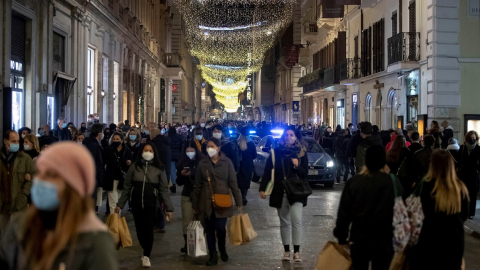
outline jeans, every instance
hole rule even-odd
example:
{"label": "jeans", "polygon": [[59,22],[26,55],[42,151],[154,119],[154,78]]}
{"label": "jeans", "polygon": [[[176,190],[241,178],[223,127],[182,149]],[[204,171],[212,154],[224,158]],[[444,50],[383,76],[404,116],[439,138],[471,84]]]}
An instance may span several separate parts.
{"label": "jeans", "polygon": [[351,249],[351,253],[352,263],[353,269],[358,270],[368,270],[370,262],[372,263],[372,270],[388,270],[394,254],[393,249],[391,242],[388,242],[384,244],[372,243],[357,243],[352,244]]}
{"label": "jeans", "polygon": [[226,237],[226,226],[227,218],[217,218],[215,215],[215,211],[213,211],[210,217],[205,219],[206,223],[206,235],[208,248],[210,254],[214,254],[217,250],[216,249],[216,237],[218,240],[218,246],[220,251],[225,251]]}
{"label": "jeans", "polygon": [[113,188],[112,191],[108,191],[107,194],[108,194],[108,198],[107,199],[108,203],[107,205],[110,209],[109,213],[114,213],[114,209],[115,209],[118,202],[119,197],[121,193],[122,192],[117,190],[117,189],[119,182],[119,180],[114,180],[113,184]]}
{"label": "jeans", "polygon": [[175,185],[176,183],[177,174],[176,173],[176,163],[177,162],[173,161],[171,163],[171,168],[170,177],[172,185]]}
{"label": "jeans", "polygon": [[155,206],[143,208],[140,207],[131,209],[134,219],[137,237],[143,250],[143,256],[150,257],[153,245],[154,239],[153,226],[154,228]]}
{"label": "jeans", "polygon": [[191,198],[186,196],[181,196],[181,205],[182,215],[183,235],[187,234],[187,228],[190,222],[193,221],[194,217],[192,203]]}
{"label": "jeans", "polygon": [[277,212],[280,219],[280,228],[282,241],[283,245],[290,245],[291,239],[291,234],[293,239],[293,245],[300,245],[302,240],[302,223],[303,203],[299,202],[295,202],[294,204],[290,205],[285,194],[282,201],[282,208],[277,208]]}
{"label": "jeans", "polygon": [[240,188],[241,193],[243,202],[247,202],[247,198],[248,188]]}
{"label": "jeans", "polygon": [[348,179],[348,175],[350,166],[350,162],[345,158],[337,158],[337,175],[336,179],[338,183],[340,180],[340,176],[343,169],[343,176],[344,176],[343,180],[345,181]]}

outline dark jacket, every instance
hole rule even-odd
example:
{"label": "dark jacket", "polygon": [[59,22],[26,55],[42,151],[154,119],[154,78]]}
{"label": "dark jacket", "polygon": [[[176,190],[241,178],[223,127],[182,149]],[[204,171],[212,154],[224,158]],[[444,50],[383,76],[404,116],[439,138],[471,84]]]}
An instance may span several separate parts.
{"label": "dark jacket", "polygon": [[350,140],[349,137],[347,137],[343,135],[339,135],[335,140],[334,146],[334,150],[335,156],[336,157],[339,159],[346,159],[347,157],[347,147]]}
{"label": "dark jacket", "polygon": [[[187,158],[183,159],[180,160],[177,166],[177,178],[176,182],[178,186],[184,186],[182,192],[182,196],[191,197],[193,191],[196,173],[200,159],[199,158],[198,160],[196,156],[194,160],[190,160],[187,156]],[[187,166],[190,170],[190,174],[189,176],[185,176],[181,174],[182,170]]]}
{"label": "dark jacket", "polygon": [[93,158],[95,163],[96,181],[96,187],[101,187],[103,186],[104,174],[104,164],[102,156],[103,156],[103,150],[100,144],[96,138],[91,136],[86,138],[85,138],[82,143],[88,149],[91,154]]}
{"label": "dark jacket", "polygon": [[425,216],[418,243],[410,251],[409,269],[413,270],[434,269],[443,269],[460,270],[464,251],[464,222],[467,218],[468,214],[468,197],[462,198],[462,208],[461,212],[455,214],[449,215],[443,212],[437,212],[435,198],[431,196],[435,184],[435,180],[428,182],[424,182],[421,194],[420,194],[423,212]]}
{"label": "dark jacket", "polygon": [[39,152],[35,149],[31,149],[33,150],[23,151],[27,154],[32,158],[32,160],[37,157],[39,156]]}
{"label": "dark jacket", "polygon": [[170,148],[171,143],[169,138],[163,135],[158,135],[151,141],[156,147],[162,163],[165,167],[165,170],[167,178],[167,182],[168,182],[170,178],[171,168],[171,160],[172,162],[171,153],[171,146]]}
{"label": "dark jacket", "polygon": [[408,156],[410,152],[408,149],[409,148],[403,148],[401,153],[396,161],[387,161],[387,165],[388,165],[390,169],[390,173],[397,175],[397,173],[403,161],[404,162]]}
{"label": "dark jacket", "polygon": [[441,138],[442,142],[441,143],[441,147],[442,149],[446,149],[448,146],[448,140],[454,136],[452,127],[450,126],[448,126],[441,134]]}
{"label": "dark jacket", "polygon": [[469,190],[473,193],[473,191],[478,191],[478,175],[480,171],[480,146],[477,145],[468,155],[468,150],[465,145],[461,145],[456,158],[457,162],[458,170],[457,169],[458,176],[465,184]]}
{"label": "dark jacket", "polygon": [[133,145],[129,143],[125,142],[126,147],[130,150],[130,151],[132,155],[134,161],[136,158],[137,153],[141,145],[140,142],[136,143]]}
{"label": "dark jacket", "polygon": [[[193,208],[198,210],[198,212],[209,218],[214,210],[216,218],[222,218],[231,217],[233,214],[233,206],[227,209],[214,209],[212,199],[212,189],[214,194],[232,194],[234,198],[236,207],[242,206],[242,199],[240,191],[238,187],[235,170],[231,161],[225,154],[221,153],[216,164],[212,164],[210,158],[204,158],[199,162],[195,178],[194,190],[192,196],[192,202]],[[211,182],[209,185],[207,177],[207,169],[209,173]]]}
{"label": "dark jacket", "polygon": [[[56,142],[58,142],[58,138],[51,135],[46,135],[38,138],[39,142],[40,149],[41,148],[45,145],[50,145]],[[85,137],[87,137],[86,135]]]}
{"label": "dark jacket", "polygon": [[228,140],[225,139],[221,141],[221,152],[223,152],[226,156],[226,157],[230,159],[234,167],[235,172],[238,172],[240,167],[240,153],[238,146],[234,143]]}
{"label": "dark jacket", "polygon": [[360,131],[357,131],[351,138],[347,146],[347,157],[350,158],[355,158],[357,153],[357,148],[359,144],[363,141],[363,139],[360,134]]}
{"label": "dark jacket", "polygon": [[169,135],[168,137],[170,141],[171,157],[171,161],[176,162],[178,162],[181,158],[182,154],[182,150],[184,141],[180,135],[176,134],[172,136]]}
{"label": "dark jacket", "polygon": [[[168,191],[168,180],[166,176],[165,169],[161,169],[150,165],[150,163],[142,159],[141,164],[132,163],[128,171],[124,184],[124,190],[117,204],[122,210],[128,199],[130,205],[135,212],[135,209],[156,208],[156,200],[159,200],[164,203],[167,212],[173,212],[174,209]],[[154,194],[158,192],[157,196]]]}
{"label": "dark jacket", "polygon": [[239,188],[245,188],[249,189],[253,174],[254,167],[253,160],[257,158],[257,154],[255,144],[250,138],[247,142],[247,149],[241,152],[240,147],[238,147],[241,153],[241,157],[240,166],[241,170],[237,174],[237,180]]}
{"label": "dark jacket", "polygon": [[373,145],[378,145],[383,146],[382,141],[379,137],[375,136],[369,136],[365,138],[364,138],[362,142],[358,145],[357,150],[355,161],[356,163],[356,169],[357,173],[360,172],[365,164],[366,149]]}
{"label": "dark jacket", "polygon": [[[265,168],[263,176],[261,180],[259,191],[265,191],[268,183],[271,179],[271,171],[273,168],[275,166],[274,173],[274,186],[272,192],[270,196],[269,206],[276,208],[282,208],[282,203],[284,198],[285,190],[283,183],[284,179],[284,175],[282,167],[282,159],[284,160],[285,172],[288,176],[296,174],[298,178],[307,181],[306,178],[308,174],[308,160],[306,152],[299,160],[299,166],[295,169],[291,160],[291,158],[283,158],[285,155],[285,148],[280,147],[274,150],[275,156],[275,165],[272,162],[272,158],[273,157],[269,156],[265,164]],[[307,198],[303,201],[301,201],[305,207],[307,204]],[[289,200],[290,205],[298,201]]]}
{"label": "dark jacket", "polygon": [[104,150],[103,160],[105,161],[105,176],[103,186],[104,190],[109,191],[113,191],[113,186],[114,180],[118,180],[119,183],[116,189],[123,190],[123,186],[124,182],[123,172],[127,172],[130,166],[126,164],[127,160],[133,161],[131,153],[124,143],[119,153],[117,149],[115,149],[111,146],[110,146]]}
{"label": "dark jacket", "polygon": [[430,164],[431,156],[433,152],[433,151],[432,147],[424,147],[424,148],[416,152],[413,157],[413,165],[411,173],[413,181],[418,182],[427,174]]}
{"label": "dark jacket", "polygon": [[59,141],[71,141],[72,139],[70,130],[67,128],[60,129],[58,126],[56,129],[52,130],[53,132],[53,136],[57,137]]}
{"label": "dark jacket", "polygon": [[419,143],[413,143],[407,148],[409,149],[411,154],[412,154],[412,156],[419,150],[423,149],[423,146]]}
{"label": "dark jacket", "polygon": [[203,137],[206,141],[207,140],[209,139],[211,134],[210,134],[209,130],[204,127],[203,130]]}
{"label": "dark jacket", "polygon": [[[379,172],[368,175],[357,175],[347,182],[341,197],[334,234],[340,244],[345,244],[349,241],[359,243],[368,243],[366,242],[386,244],[393,249],[392,241],[393,233],[392,227],[394,202],[395,196],[393,181],[391,175]],[[400,196],[403,192],[399,181],[395,178],[395,183],[397,186],[397,195]]]}

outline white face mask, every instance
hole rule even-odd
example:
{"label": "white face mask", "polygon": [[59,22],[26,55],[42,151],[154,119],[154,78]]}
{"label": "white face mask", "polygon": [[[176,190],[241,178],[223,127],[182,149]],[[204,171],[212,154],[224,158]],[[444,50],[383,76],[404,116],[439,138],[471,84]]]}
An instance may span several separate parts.
{"label": "white face mask", "polygon": [[26,134],[22,134],[21,137],[24,139],[26,136]]}
{"label": "white face mask", "polygon": [[205,127],[205,123],[201,123],[200,125],[202,128]]}
{"label": "white face mask", "polygon": [[77,142],[78,145],[83,145],[83,143],[81,142]]}
{"label": "white face mask", "polygon": [[154,158],[154,154],[150,152],[144,152],[143,151],[142,156],[146,161],[150,161]]}
{"label": "white face mask", "polygon": [[213,135],[214,138],[221,139],[222,135],[222,133],[220,132],[214,132]]}
{"label": "white face mask", "polygon": [[209,129],[210,127],[210,125],[207,125],[206,128]]}
{"label": "white face mask", "polygon": [[192,130],[196,128],[195,127],[197,126],[193,125],[191,126]]}
{"label": "white face mask", "polygon": [[213,148],[207,148],[207,152],[210,157],[212,157],[216,155],[217,153],[217,149]]}
{"label": "white face mask", "polygon": [[198,141],[201,141],[203,139],[203,135],[195,135],[195,139]]}
{"label": "white face mask", "polygon": [[26,144],[25,146],[24,144],[24,150],[26,151],[30,150],[30,145]]}
{"label": "white face mask", "polygon": [[186,155],[191,159],[193,159],[195,157],[196,153],[197,152],[186,152]]}

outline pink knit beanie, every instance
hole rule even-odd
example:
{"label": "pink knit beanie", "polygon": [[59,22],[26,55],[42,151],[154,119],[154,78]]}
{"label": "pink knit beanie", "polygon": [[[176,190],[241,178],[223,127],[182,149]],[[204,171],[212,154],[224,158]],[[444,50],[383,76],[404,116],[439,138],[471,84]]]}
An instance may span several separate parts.
{"label": "pink knit beanie", "polygon": [[84,197],[91,196],[95,188],[96,181],[95,178],[95,168],[94,161],[89,151],[83,146],[81,146],[73,142],[61,142],[52,144],[49,148],[42,152],[37,160],[36,165],[39,171],[53,171],[66,181],[68,185],[78,192],[80,196]]}

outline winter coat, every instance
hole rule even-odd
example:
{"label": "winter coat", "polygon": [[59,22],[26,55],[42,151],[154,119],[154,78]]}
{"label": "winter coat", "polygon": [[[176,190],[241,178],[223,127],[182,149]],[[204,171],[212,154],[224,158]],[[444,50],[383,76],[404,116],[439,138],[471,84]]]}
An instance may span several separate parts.
{"label": "winter coat", "polygon": [[418,182],[427,174],[430,164],[431,156],[433,152],[433,151],[432,147],[424,147],[424,148],[416,152],[413,157],[413,164],[411,173],[413,181]]}
{"label": "winter coat", "polygon": [[[83,269],[96,270],[114,270],[118,269],[118,262],[117,253],[114,248],[115,245],[109,230],[96,216],[92,209],[80,223],[78,227],[78,232],[75,244],[75,249],[73,252],[70,246],[63,249],[57,256],[53,263],[52,269],[85,270]],[[0,269],[5,270],[16,270],[20,269],[25,270],[32,268],[24,266],[28,260],[23,249],[24,243],[23,229],[25,225],[26,212],[23,212],[12,216],[11,225],[4,235],[3,241],[0,248]],[[60,265],[63,263],[67,264],[63,269]]]}
{"label": "winter coat", "polygon": [[336,157],[339,159],[346,159],[347,157],[347,147],[350,140],[349,137],[347,137],[343,135],[339,135],[335,140],[334,146],[334,150],[335,156]]}
{"label": "winter coat", "polygon": [[[242,205],[242,199],[240,191],[238,187],[235,170],[231,161],[222,151],[216,164],[212,164],[211,158],[205,158],[200,161],[198,165],[195,180],[194,189],[192,195],[192,202],[193,208],[197,210],[206,217],[210,217],[214,210],[216,218],[222,218],[231,217],[233,214],[233,202],[232,207],[225,209],[214,209],[212,199],[212,189],[214,194],[232,194],[237,207]],[[207,177],[207,169],[209,173],[211,182],[209,185]]]}
{"label": "winter coat", "polygon": [[127,142],[124,143],[125,145],[130,151],[133,159],[131,160],[135,160],[136,158],[137,153],[141,145],[140,142],[136,143],[132,145],[131,143]]}
{"label": "winter coat", "polygon": [[[441,133],[439,128],[435,127],[428,130],[428,134],[432,135],[435,139],[434,149],[440,148],[440,143]],[[447,142],[448,144],[448,141]]]}
{"label": "winter coat", "polygon": [[226,156],[226,157],[230,159],[234,167],[235,172],[238,172],[240,167],[240,152],[238,147],[235,143],[231,142],[228,140],[222,140],[221,143],[221,152],[223,152]]}
{"label": "winter coat", "polygon": [[[285,147],[280,147],[275,149],[274,148],[275,159],[275,163],[273,166],[272,158],[273,157],[269,156],[265,164],[265,168],[263,176],[261,180],[259,191],[265,191],[267,186],[271,179],[271,171],[275,165],[274,174],[274,186],[272,192],[270,196],[269,206],[276,208],[282,208],[282,203],[284,198],[285,190],[283,183],[284,179],[284,175],[282,167],[282,158],[283,160],[287,177],[296,174],[298,178],[307,181],[308,169],[308,160],[306,152],[299,160],[299,166],[295,169],[291,160],[291,158],[284,158],[285,154]],[[307,199],[300,201],[296,201],[289,199],[289,204],[291,205],[296,202],[302,202],[304,207],[307,205]]]}
{"label": "winter coat", "polygon": [[90,152],[95,163],[96,181],[96,187],[101,187],[103,186],[104,174],[104,169],[103,154],[103,150],[100,144],[96,138],[91,136],[84,139],[82,143],[89,151]]}
{"label": "winter coat", "polygon": [[[393,234],[392,226],[394,202],[395,196],[393,183],[391,175],[379,172],[369,175],[356,175],[347,182],[343,191],[340,202],[334,235],[338,240],[339,244],[347,244],[349,241],[357,243],[379,243],[383,244],[388,243],[386,246],[393,248],[392,242]],[[398,179],[396,179],[397,191],[398,195],[401,195],[403,191]]]}
{"label": "winter coat", "polygon": [[413,246],[409,253],[409,270],[438,269],[460,270],[464,251],[464,222],[468,216],[468,206],[469,202],[467,197],[462,198],[461,206],[462,204],[461,212],[455,214],[449,215],[443,212],[437,212],[435,198],[431,195],[436,181],[433,179],[429,182],[424,182],[420,196],[425,217],[417,245]]}
{"label": "winter coat", "polygon": [[103,185],[103,189],[107,191],[112,191],[113,189],[114,179],[119,181],[117,189],[123,190],[124,179],[123,174],[127,172],[130,166],[126,164],[127,160],[133,161],[131,153],[127,147],[122,143],[122,148],[119,152],[111,146],[110,146],[104,150],[103,160],[105,161],[105,177]]}
{"label": "winter coat", "polygon": [[382,141],[379,137],[375,136],[367,136],[369,137],[364,138],[362,142],[358,145],[357,150],[356,158],[355,159],[356,164],[356,169],[357,173],[361,171],[362,170],[364,165],[365,165],[366,149],[373,145],[378,145],[382,146]]}
{"label": "winter coat", "polygon": [[457,173],[458,177],[464,182],[470,192],[478,191],[478,178],[480,170],[480,146],[476,145],[474,149],[468,155],[468,150],[465,145],[462,145],[459,150],[456,158],[457,162],[457,168],[458,166]]}
{"label": "winter coat", "polygon": [[412,158],[414,154],[419,150],[423,149],[423,146],[419,143],[413,143],[408,147],[412,156]]}
{"label": "winter coat", "polygon": [[251,181],[253,174],[254,167],[253,160],[257,158],[257,154],[255,145],[253,141],[249,138],[247,142],[247,148],[245,151],[241,151],[239,146],[241,154],[240,169],[237,175],[238,188],[244,188],[249,189]]}
{"label": "winter coat", "polygon": [[50,145],[56,142],[58,142],[58,138],[51,135],[46,135],[38,138],[39,142],[40,149],[41,148],[45,145]]}
{"label": "winter coat", "polygon": [[[36,172],[36,168],[32,160],[29,155],[25,154],[22,150],[16,153],[15,159],[11,162],[13,162],[13,178],[11,184],[11,190],[12,202],[10,210],[12,212],[16,212],[21,211],[27,209],[27,198],[30,194],[30,190],[32,186],[32,181],[25,180],[25,174],[30,174],[32,180]],[[2,179],[7,177],[8,171],[4,158],[5,149],[2,149],[2,153],[0,153],[3,156],[0,160],[0,184]],[[4,202],[4,192],[0,190],[0,210]],[[0,188],[1,190],[1,183]]]}
{"label": "winter coat", "polygon": [[[401,152],[396,161],[392,161],[388,162],[387,160],[387,165],[388,165],[390,169],[390,173],[397,175],[397,173],[403,161],[404,162],[408,156],[410,152],[408,148],[403,148]],[[388,156],[388,153],[387,154]]]}
{"label": "winter coat", "polygon": [[[176,184],[179,186],[184,186],[182,192],[182,196],[191,197],[193,192],[194,185],[196,173],[200,159],[196,159],[198,158],[196,156],[194,160],[190,160],[188,157],[185,159],[181,159],[178,164],[176,168],[177,168],[177,175]],[[181,173],[186,166],[190,169],[190,174],[189,176],[185,176]]]}
{"label": "winter coat", "polygon": [[452,139],[454,135],[453,132],[453,128],[450,126],[448,126],[441,134],[441,138],[442,142],[441,143],[441,147],[442,149],[446,149],[449,145],[448,142],[451,137]]}
{"label": "winter coat", "polygon": [[[397,135],[393,135],[391,136],[391,140],[386,146],[386,152],[388,152],[391,148],[395,139],[396,139]],[[408,147],[412,144],[410,142],[406,141],[405,140],[406,147]]]}
{"label": "winter coat", "polygon": [[156,146],[160,159],[162,163],[165,167],[166,177],[167,175],[167,180],[170,179],[171,167],[171,160],[172,162],[171,153],[171,143],[169,138],[163,135],[157,135],[151,142]]}
{"label": "winter coat", "polygon": [[72,139],[70,130],[67,128],[60,129],[58,126],[56,129],[52,130],[53,132],[53,136],[57,137],[59,141],[71,141]]}
{"label": "winter coat", "polygon": [[347,157],[350,158],[355,158],[357,153],[357,148],[359,144],[363,141],[363,138],[361,136],[359,131],[356,132],[351,138],[347,146]]}
{"label": "winter coat", "polygon": [[86,130],[84,134],[85,136],[85,138],[90,137],[91,132],[94,122],[92,121],[87,121],[86,126]]}
{"label": "winter coat", "polygon": [[[144,161],[142,157],[140,164],[132,163],[128,171],[124,184],[124,190],[117,204],[122,209],[129,199],[129,204],[133,210],[143,208],[155,208],[157,200],[164,203],[167,212],[173,212],[174,208],[169,196],[168,181],[166,176],[165,169],[152,166],[150,162]],[[170,167],[169,165],[164,168]]]}
{"label": "winter coat", "polygon": [[182,155],[183,145],[184,141],[180,135],[176,134],[172,136],[169,135],[168,137],[170,141],[171,157],[171,161],[176,162],[177,162],[181,159]]}

